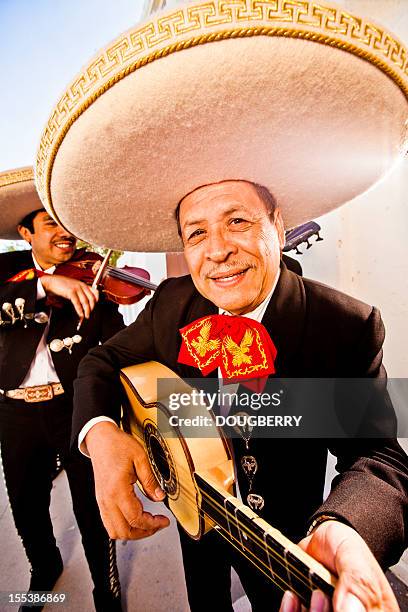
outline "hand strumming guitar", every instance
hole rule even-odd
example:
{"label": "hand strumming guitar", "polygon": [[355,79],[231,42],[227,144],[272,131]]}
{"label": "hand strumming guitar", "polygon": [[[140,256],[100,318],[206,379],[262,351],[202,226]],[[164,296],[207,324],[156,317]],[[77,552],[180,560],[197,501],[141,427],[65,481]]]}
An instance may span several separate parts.
{"label": "hand strumming guitar", "polygon": [[115,424],[108,422],[102,422],[94,425],[85,437],[85,443],[93,465],[95,480],[96,496],[104,525],[112,539],[138,539],[150,536],[159,530],[169,525],[169,519],[162,515],[154,515],[144,511],[142,503],[134,491],[134,484],[139,481],[148,497],[153,501],[162,501],[165,495],[156,480],[151,468],[146,454],[139,442],[118,428]]}

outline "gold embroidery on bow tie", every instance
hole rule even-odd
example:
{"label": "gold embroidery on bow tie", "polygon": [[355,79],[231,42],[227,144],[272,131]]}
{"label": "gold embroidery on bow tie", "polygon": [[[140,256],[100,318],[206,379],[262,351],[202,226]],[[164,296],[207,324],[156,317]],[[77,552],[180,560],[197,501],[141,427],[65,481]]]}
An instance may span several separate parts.
{"label": "gold embroidery on bow tie", "polygon": [[244,363],[248,364],[252,364],[252,356],[247,354],[253,342],[254,337],[252,331],[247,328],[239,346],[230,336],[226,336],[224,342],[225,346],[229,353],[233,355],[233,359],[232,362],[234,366],[239,366]]}
{"label": "gold embroidery on bow tie", "polygon": [[[203,334],[201,333],[201,328],[208,325],[210,329],[212,324],[209,316],[206,319],[197,321],[199,322],[193,325],[181,334],[188,352],[190,354],[198,368],[204,368],[210,365],[218,357],[220,353],[219,349],[222,343],[217,339],[215,341],[219,343],[216,347],[214,344],[211,349],[207,344],[207,354],[210,350],[211,352],[204,363],[200,358],[200,355],[193,343],[200,344],[200,335],[203,339]],[[191,336],[197,331],[195,330],[200,330],[195,339],[190,340]],[[205,340],[207,332],[204,332],[204,340]],[[208,333],[207,339],[209,336],[209,331]]]}
{"label": "gold embroidery on bow tie", "polygon": [[[254,372],[259,372],[260,376],[268,367],[268,361],[260,335],[257,329],[246,330],[239,346],[235,349],[236,355],[234,355],[234,350],[232,345],[228,348],[227,343],[229,336],[227,336],[222,344],[221,349],[223,365],[229,379],[242,376],[250,375]],[[252,338],[250,343],[247,335],[248,331],[251,335],[255,334]],[[237,357],[245,358],[239,363],[235,362]],[[251,348],[251,355],[246,354]],[[230,341],[234,344],[237,344],[232,340]],[[255,344],[252,343],[255,338]],[[231,360],[231,354],[234,358]]]}
{"label": "gold embroidery on bow tie", "polygon": [[[267,331],[260,323],[244,317],[219,315],[211,315],[197,320],[180,330],[182,338],[178,361],[187,365],[198,367],[205,377],[216,367],[220,367],[221,375],[224,379],[251,379],[260,378],[259,386],[265,387],[267,375],[276,373],[273,361],[276,356],[276,349]],[[242,383],[253,389],[254,385],[248,381]]]}
{"label": "gold embroidery on bow tie", "polygon": [[220,340],[218,339],[209,340],[210,333],[212,325],[210,321],[206,321],[202,326],[199,334],[196,339],[191,341],[191,344],[200,356],[200,357],[204,357],[207,352],[215,350],[219,348],[220,344]]}

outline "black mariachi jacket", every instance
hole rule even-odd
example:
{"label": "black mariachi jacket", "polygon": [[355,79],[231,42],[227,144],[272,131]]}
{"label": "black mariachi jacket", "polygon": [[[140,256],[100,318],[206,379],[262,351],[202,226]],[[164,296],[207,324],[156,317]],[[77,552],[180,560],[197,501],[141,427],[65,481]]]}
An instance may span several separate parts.
{"label": "black mariachi jacket", "polygon": [[[88,320],[83,321],[80,331],[76,331],[78,318],[70,301],[63,299],[63,307],[53,307],[47,339],[48,344],[54,339],[62,339],[73,336],[77,333],[81,335],[83,341],[74,345],[71,355],[65,347],[59,352],[51,352],[57,374],[67,394],[71,394],[73,381],[75,379],[79,363],[91,348],[106,340],[125,326],[116,305],[100,299]],[[26,321],[27,327],[19,320],[12,324],[9,316],[2,310],[1,317],[4,323],[0,327],[0,388],[4,390],[18,388],[28,372],[44,330],[45,323],[37,323],[32,319]],[[6,282],[17,273],[34,267],[31,250],[26,250],[0,254],[0,309],[5,302],[11,304],[15,314],[18,318],[18,311],[14,303],[17,298],[24,298],[24,313],[30,314],[49,310],[45,304],[45,300],[37,301],[37,278],[18,282]]]}
{"label": "black mariachi jacket", "polygon": [[[384,567],[396,563],[406,546],[408,529],[408,464],[406,455],[394,439],[258,439],[251,441],[251,452],[256,458],[259,466],[252,490],[265,498],[265,506],[261,514],[265,520],[282,531],[294,541],[304,536],[308,524],[319,514],[331,514],[354,527],[366,541]],[[384,329],[378,310],[322,284],[298,276],[282,265],[280,278],[262,320],[277,349],[276,375],[282,378],[370,377],[381,385],[385,385],[386,377],[382,362],[382,349]],[[199,370],[177,362],[181,341],[179,329],[201,317],[218,313],[218,308],[198,293],[189,276],[163,282],[136,321],[103,345],[92,350],[80,365],[75,386],[73,425],[73,440],[90,418],[103,415],[119,420],[118,375],[120,369],[133,364],[153,360],[161,362],[185,378],[198,378],[202,376]],[[340,474],[334,479],[329,497],[323,504],[323,494],[328,448],[337,458],[337,469]],[[246,452],[242,439],[233,440],[236,465]],[[244,500],[249,486],[238,469],[240,490]]]}

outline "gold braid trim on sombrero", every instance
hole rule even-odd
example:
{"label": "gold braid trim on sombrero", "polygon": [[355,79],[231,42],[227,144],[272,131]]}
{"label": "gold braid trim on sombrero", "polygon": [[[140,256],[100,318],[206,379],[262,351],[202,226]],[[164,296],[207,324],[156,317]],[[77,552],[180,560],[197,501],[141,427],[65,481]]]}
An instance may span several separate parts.
{"label": "gold braid trim on sombrero", "polygon": [[[79,116],[97,99],[117,82],[146,64],[184,49],[220,40],[258,36],[272,36],[304,39],[341,49],[351,53],[373,64],[391,78],[408,99],[408,51],[403,44],[385,29],[347,12],[339,7],[327,6],[311,0],[209,0],[199,4],[189,5],[135,27],[119,37],[95,57],[64,93],[54,109],[42,136],[37,156],[36,183],[41,200],[54,212],[51,200],[50,187],[52,167],[59,148],[67,132]],[[216,26],[224,29],[207,32]]]}
{"label": "gold braid trim on sombrero", "polygon": [[0,188],[10,185],[34,180],[34,173],[32,167],[27,167],[19,169],[2,173],[0,173]]}

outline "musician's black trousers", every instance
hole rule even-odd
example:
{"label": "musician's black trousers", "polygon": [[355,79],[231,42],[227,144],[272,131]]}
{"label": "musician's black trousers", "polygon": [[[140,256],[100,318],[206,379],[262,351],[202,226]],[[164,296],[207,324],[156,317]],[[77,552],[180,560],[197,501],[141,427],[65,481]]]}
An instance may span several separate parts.
{"label": "musician's black trousers", "polygon": [[114,542],[110,541],[101,520],[94,493],[94,483],[91,462],[77,450],[70,451],[69,446],[71,428],[72,402],[63,395],[46,402],[32,403],[6,398],[0,393],[0,432],[1,454],[5,481],[14,521],[33,571],[46,572],[56,559],[56,545],[49,510],[52,482],[58,454],[67,474],[74,512],[82,538],[82,542],[95,587],[98,591],[113,594],[119,593]]}
{"label": "musician's black trousers", "polygon": [[277,588],[268,580],[242,556],[214,530],[210,531],[199,541],[193,541],[179,526],[179,531],[182,550],[185,575],[188,595],[191,612],[233,612],[231,593],[231,565],[235,570],[240,578],[243,587],[251,603],[252,612],[274,612],[279,610],[283,592]]}

